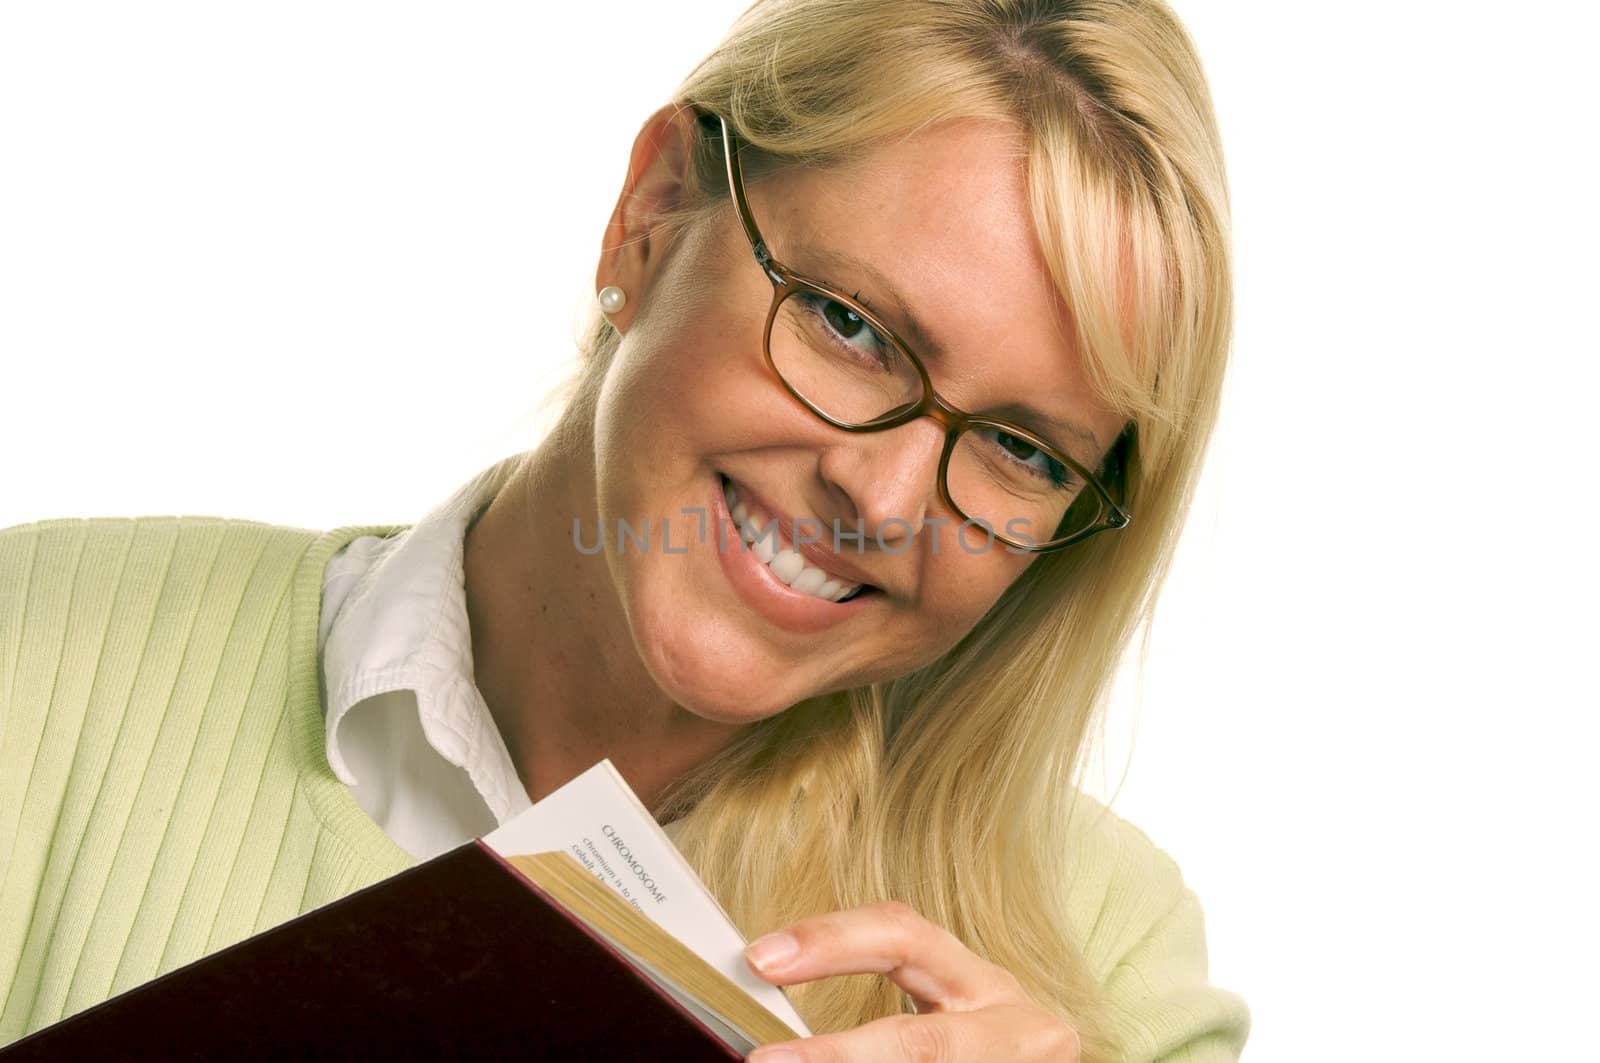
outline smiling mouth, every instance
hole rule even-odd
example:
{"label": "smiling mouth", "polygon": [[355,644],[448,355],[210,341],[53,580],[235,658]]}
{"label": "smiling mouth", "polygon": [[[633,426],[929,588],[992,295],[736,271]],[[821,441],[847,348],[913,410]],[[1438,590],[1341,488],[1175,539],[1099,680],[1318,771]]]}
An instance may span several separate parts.
{"label": "smiling mouth", "polygon": [[853,582],[830,572],[799,553],[788,539],[784,538],[776,518],[741,497],[732,481],[727,476],[719,476],[724,500],[747,550],[766,566],[778,580],[793,590],[828,602],[844,603],[878,591],[872,584]]}

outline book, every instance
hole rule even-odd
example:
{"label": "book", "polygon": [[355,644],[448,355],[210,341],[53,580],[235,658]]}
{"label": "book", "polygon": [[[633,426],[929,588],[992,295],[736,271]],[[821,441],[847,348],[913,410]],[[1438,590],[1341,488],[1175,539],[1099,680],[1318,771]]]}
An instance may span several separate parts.
{"label": "book", "polygon": [[743,958],[747,941],[610,761],[604,759],[482,839],[627,957],[638,969],[747,1054],[758,1044],[807,1036],[811,1033],[782,990],[757,976]]}
{"label": "book", "polygon": [[97,1058],[134,1060],[265,1059],[476,1059],[481,1058],[738,1060],[758,1045],[810,1034],[781,989],[758,978],[743,960],[743,936],[609,761],[602,761],[488,835],[127,991],[0,1049],[0,1063]]}

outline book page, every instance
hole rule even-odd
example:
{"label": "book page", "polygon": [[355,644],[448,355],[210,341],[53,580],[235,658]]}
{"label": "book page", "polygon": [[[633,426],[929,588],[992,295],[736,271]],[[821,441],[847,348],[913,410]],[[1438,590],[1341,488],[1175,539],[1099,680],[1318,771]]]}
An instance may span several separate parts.
{"label": "book page", "polygon": [[780,988],[767,983],[750,970],[743,954],[745,939],[609,760],[603,760],[484,837],[483,842],[503,857],[566,850],[594,875],[804,1037],[811,1033]]}
{"label": "book page", "polygon": [[691,993],[683,989],[669,975],[650,964],[609,935],[597,930],[617,951],[629,957],[635,966],[682,1006],[713,1030],[715,1034],[742,1054],[748,1055],[758,1046],[757,1042],[750,1040],[744,1033],[728,1023],[712,1009],[706,1006]]}

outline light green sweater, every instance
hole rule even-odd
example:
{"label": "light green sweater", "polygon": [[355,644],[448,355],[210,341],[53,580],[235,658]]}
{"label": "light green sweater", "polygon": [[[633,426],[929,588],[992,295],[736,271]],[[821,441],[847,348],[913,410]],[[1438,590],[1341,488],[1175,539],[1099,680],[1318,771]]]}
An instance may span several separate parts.
{"label": "light green sweater", "polygon": [[[325,565],[335,552],[358,535],[395,535],[403,526],[346,527],[324,533],[239,520],[154,517],[47,521],[0,530],[0,1045],[413,864],[366,816],[327,764],[315,653]],[[1078,857],[1072,909],[1085,954],[1111,997],[1132,1060],[1234,1061],[1249,1024],[1240,998],[1207,984],[1202,912],[1171,861],[1133,827],[1107,813],[1072,844]]]}

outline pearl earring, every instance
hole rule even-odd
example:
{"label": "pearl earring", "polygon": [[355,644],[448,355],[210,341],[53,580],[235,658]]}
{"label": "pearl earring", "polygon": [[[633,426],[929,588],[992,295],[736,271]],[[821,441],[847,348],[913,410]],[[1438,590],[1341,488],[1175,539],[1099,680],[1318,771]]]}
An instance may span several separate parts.
{"label": "pearl earring", "polygon": [[621,310],[626,302],[626,294],[621,288],[614,286],[607,286],[602,288],[598,294],[598,302],[601,309],[607,315],[614,314]]}

